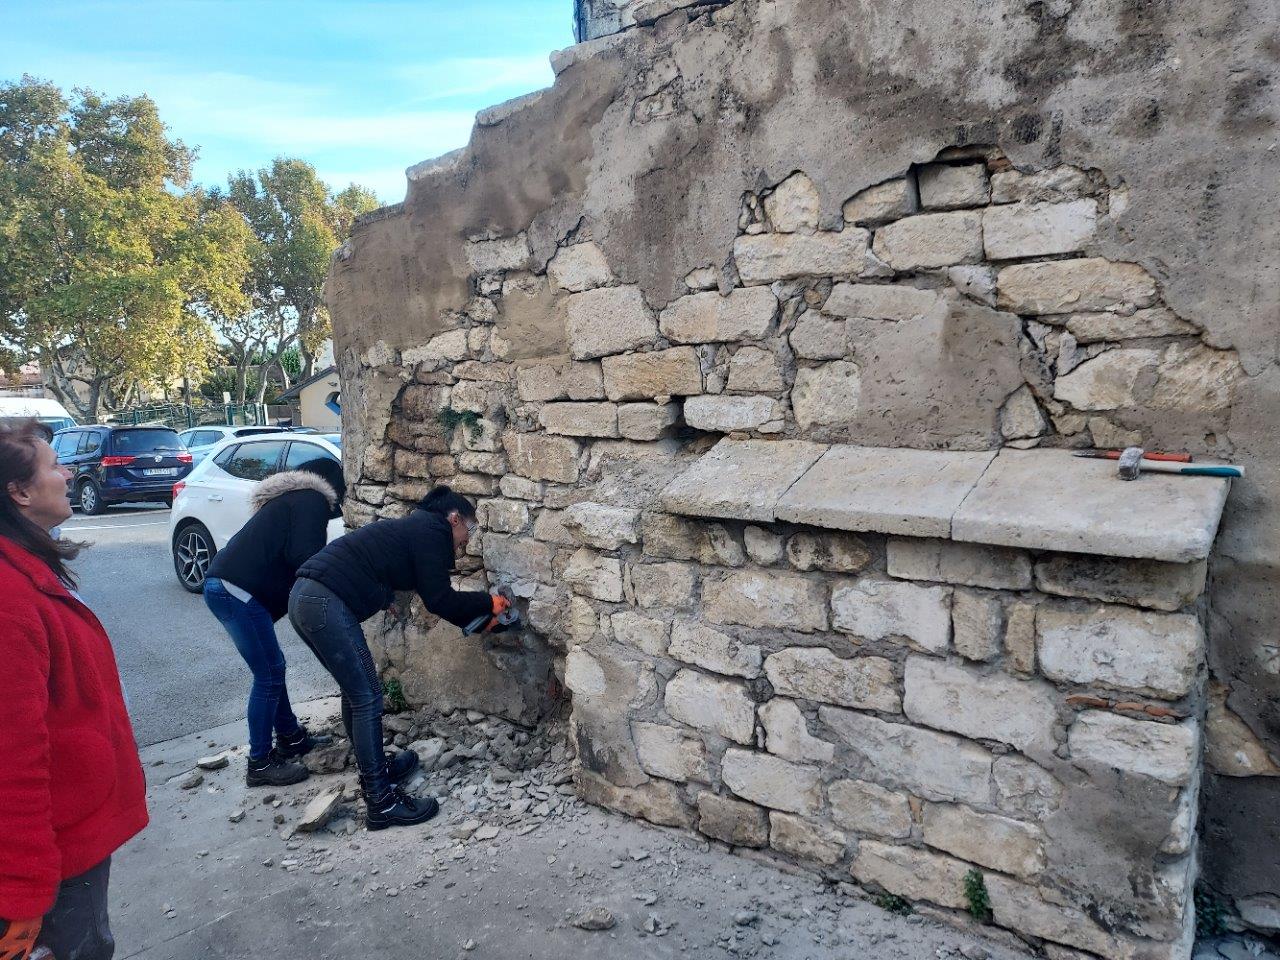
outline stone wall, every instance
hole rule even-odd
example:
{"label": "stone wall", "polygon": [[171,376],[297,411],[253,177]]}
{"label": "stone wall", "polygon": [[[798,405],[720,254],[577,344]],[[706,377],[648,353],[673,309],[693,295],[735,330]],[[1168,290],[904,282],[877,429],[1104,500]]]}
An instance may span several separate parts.
{"label": "stone wall", "polygon": [[[386,665],[414,700],[472,706],[529,721],[557,705],[568,682],[586,794],[625,811],[691,825],[754,823],[747,840],[908,896],[954,908],[957,863],[986,871],[998,923],[1105,955],[1176,955],[1138,942],[1176,944],[1194,858],[1170,840],[1173,818],[1195,806],[1197,766],[1175,783],[1142,766],[1178,738],[1193,754],[1207,697],[1209,877],[1253,923],[1274,920],[1273,816],[1261,818],[1275,773],[1268,722],[1280,519],[1266,466],[1276,455],[1274,234],[1263,227],[1278,198],[1264,141],[1274,119],[1259,97],[1275,67],[1261,48],[1263,9],[1186,2],[1140,16],[1101,4],[1056,13],[1009,4],[906,5],[892,21],[866,16],[857,2],[737,2],[723,5],[615,5],[617,34],[554,55],[555,87],[482,114],[468,149],[411,170],[408,200],[365,219],[336,259],[329,290],[344,389],[352,522],[397,514],[440,479],[480,498],[483,532],[464,574],[514,585],[535,629],[515,647],[470,642],[420,614],[373,628]],[[1013,545],[1033,580],[970,583],[941,541],[956,536],[948,515],[918,512],[885,529],[857,525],[876,504],[817,504],[788,517],[722,513],[723,522],[681,519],[662,493],[724,435],[770,442],[775,455],[747,471],[751,482],[794,481],[813,464],[787,445],[809,443],[961,451],[1146,443],[1243,461],[1251,474],[1232,497],[1205,604],[1200,558],[1113,547],[1137,536],[1099,505],[1082,511],[1069,488],[1041,492],[1076,543]],[[961,706],[966,682],[1022,690],[1028,740],[988,736],[985,718],[958,730],[926,706],[925,686]],[[1083,677],[1053,643],[1083,644],[1105,625],[1137,649],[1176,622],[1181,673],[1153,676],[1146,661],[1090,647],[1097,670]],[[1001,801],[995,770],[1022,758],[1062,786],[1058,811],[1020,812]],[[939,838],[983,819],[1042,857],[992,864]],[[929,757],[916,740],[955,745],[957,759],[927,783],[849,746],[874,729],[887,755]],[[799,800],[772,803],[747,781],[788,775],[794,762],[816,770]],[[884,626],[931,597],[929,644]],[[785,683],[844,670],[848,703]],[[894,827],[861,830],[838,805],[877,809]],[[1137,743],[1129,758],[1076,762],[1102,743]],[[907,463],[885,483],[952,482]],[[1204,688],[1196,622],[1207,626],[1213,682]],[[838,613],[841,602],[870,592],[877,616]],[[967,764],[994,792],[956,792]],[[937,887],[899,882],[932,874],[910,858],[936,866]],[[983,536],[1000,545],[998,518],[986,517]],[[728,608],[760,622],[723,619]]]}

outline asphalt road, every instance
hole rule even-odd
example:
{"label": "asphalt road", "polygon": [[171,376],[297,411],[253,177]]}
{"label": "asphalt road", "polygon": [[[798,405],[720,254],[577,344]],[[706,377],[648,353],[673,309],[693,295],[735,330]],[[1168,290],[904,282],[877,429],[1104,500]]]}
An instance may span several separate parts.
{"label": "asphalt road", "polygon": [[[61,528],[63,537],[92,543],[72,565],[79,579],[81,596],[102,621],[114,645],[138,743],[143,747],[245,717],[251,675],[220,624],[208,611],[201,597],[183,590],[174,572],[169,545],[169,509],[139,505],[113,508],[94,518],[77,514]],[[298,701],[337,694],[336,686],[284,619],[276,627],[289,665],[288,686],[291,698]]]}

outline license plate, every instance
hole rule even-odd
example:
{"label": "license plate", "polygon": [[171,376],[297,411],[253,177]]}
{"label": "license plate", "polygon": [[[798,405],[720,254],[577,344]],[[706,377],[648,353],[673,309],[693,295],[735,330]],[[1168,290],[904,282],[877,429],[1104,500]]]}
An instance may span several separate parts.
{"label": "license plate", "polygon": [[144,476],[152,477],[173,476],[177,471],[173,468],[149,468],[142,471]]}

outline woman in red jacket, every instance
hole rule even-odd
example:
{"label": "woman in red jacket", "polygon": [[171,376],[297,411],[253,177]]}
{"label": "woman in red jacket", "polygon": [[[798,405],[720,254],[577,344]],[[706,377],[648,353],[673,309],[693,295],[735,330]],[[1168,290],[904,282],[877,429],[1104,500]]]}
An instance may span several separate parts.
{"label": "woman in red jacket", "polygon": [[107,921],[107,889],[110,855],[146,825],[145,784],[110,642],[97,617],[78,599],[67,563],[80,547],[52,538],[48,531],[71,516],[65,472],[33,422],[0,427],[0,656],[6,687],[0,702],[0,926],[0,958],[24,958],[33,947],[47,947],[57,960],[109,960],[115,949]]}

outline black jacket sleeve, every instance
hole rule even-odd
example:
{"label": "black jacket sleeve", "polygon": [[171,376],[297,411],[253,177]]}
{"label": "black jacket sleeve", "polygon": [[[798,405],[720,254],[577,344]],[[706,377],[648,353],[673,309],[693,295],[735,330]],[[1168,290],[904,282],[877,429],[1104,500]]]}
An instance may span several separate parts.
{"label": "black jacket sleeve", "polygon": [[295,573],[308,560],[326,546],[329,515],[328,503],[322,495],[308,490],[304,496],[296,496],[290,506],[290,522],[284,554],[284,558],[290,572]]}
{"label": "black jacket sleeve", "polygon": [[453,562],[452,542],[443,535],[424,537],[416,546],[415,559],[416,589],[429,612],[463,628],[480,616],[492,613],[492,597],[485,591],[457,591],[453,589],[450,578]]}

